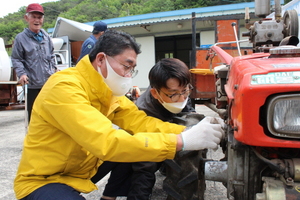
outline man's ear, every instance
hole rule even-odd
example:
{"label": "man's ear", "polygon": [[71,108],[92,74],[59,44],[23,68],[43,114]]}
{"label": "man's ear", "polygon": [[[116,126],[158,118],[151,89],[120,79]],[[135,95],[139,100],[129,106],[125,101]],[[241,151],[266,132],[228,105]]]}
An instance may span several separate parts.
{"label": "man's ear", "polygon": [[151,95],[156,99],[158,99],[158,97],[157,90],[153,88],[151,88],[150,91]]}
{"label": "man's ear", "polygon": [[24,18],[27,23],[28,21],[28,17],[25,13]]}
{"label": "man's ear", "polygon": [[101,53],[98,53],[95,60],[98,67],[99,66],[100,67],[104,64],[105,60],[105,54],[103,52],[99,52]]}
{"label": "man's ear", "polygon": [[107,76],[107,70],[106,66],[105,61],[106,58],[104,53],[103,52],[99,52],[101,53],[98,53],[95,60],[93,61],[95,62],[94,66],[96,70],[98,70],[97,67],[99,67],[104,78],[108,77]]}

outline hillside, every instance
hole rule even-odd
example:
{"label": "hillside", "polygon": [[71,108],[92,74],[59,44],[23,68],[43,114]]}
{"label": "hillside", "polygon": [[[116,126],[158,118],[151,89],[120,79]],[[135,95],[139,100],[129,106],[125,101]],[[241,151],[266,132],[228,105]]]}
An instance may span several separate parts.
{"label": "hillside", "polygon": [[[244,2],[251,2],[254,0],[212,0],[208,1],[204,0],[100,0],[58,0],[60,1],[44,3],[42,5],[45,11],[45,16],[43,28],[46,30],[54,27],[57,17],[62,17],[76,21],[81,22],[97,21],[98,20],[134,15],[150,13],[165,11],[178,10],[184,9],[210,6]],[[19,8],[18,12],[12,13],[0,19],[0,35],[4,40],[6,45],[12,44],[15,36],[27,26],[26,22],[23,17],[25,13],[26,6]],[[291,0],[285,0],[285,3],[289,2]]]}

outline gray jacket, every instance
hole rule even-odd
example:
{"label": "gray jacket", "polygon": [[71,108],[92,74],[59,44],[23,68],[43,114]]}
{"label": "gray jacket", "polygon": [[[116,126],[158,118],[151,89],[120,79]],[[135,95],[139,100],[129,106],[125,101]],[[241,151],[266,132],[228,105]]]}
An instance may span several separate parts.
{"label": "gray jacket", "polygon": [[40,89],[51,75],[55,72],[56,67],[55,66],[55,56],[53,52],[54,48],[50,37],[42,28],[41,30],[43,34],[43,40],[39,43],[33,36],[32,32],[26,27],[23,32],[19,33],[14,40],[13,49],[11,57],[13,67],[18,77],[20,77],[24,74],[28,76],[29,80],[28,88],[33,89]]}

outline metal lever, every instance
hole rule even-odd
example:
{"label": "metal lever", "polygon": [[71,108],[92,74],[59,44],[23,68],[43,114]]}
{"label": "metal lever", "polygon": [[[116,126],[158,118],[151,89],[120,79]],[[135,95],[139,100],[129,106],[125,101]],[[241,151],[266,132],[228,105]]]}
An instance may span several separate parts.
{"label": "metal lever", "polygon": [[238,50],[239,56],[242,56],[240,50],[239,42],[236,31],[236,26],[235,28],[236,24],[234,21],[232,24],[232,26],[234,30],[235,37]]}

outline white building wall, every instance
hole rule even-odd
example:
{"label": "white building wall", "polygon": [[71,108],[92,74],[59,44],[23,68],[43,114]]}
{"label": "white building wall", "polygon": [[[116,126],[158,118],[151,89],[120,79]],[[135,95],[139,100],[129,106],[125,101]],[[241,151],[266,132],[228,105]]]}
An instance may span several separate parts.
{"label": "white building wall", "polygon": [[137,68],[139,72],[138,72],[137,76],[133,78],[133,86],[137,86],[142,89],[145,88],[149,87],[148,74],[150,70],[154,65],[155,63],[155,39],[152,35],[147,37],[137,37],[135,38],[138,43],[141,44],[141,49],[142,53],[138,55],[137,62]]}
{"label": "white building wall", "polygon": [[[200,34],[200,40],[201,44],[203,48],[207,46],[205,45],[211,45],[215,44],[215,31],[213,30],[209,31],[201,31]],[[250,30],[248,30],[244,27],[240,27],[239,32],[239,40],[247,40],[250,38],[248,37],[242,37],[242,33],[244,32],[248,32]],[[242,42],[241,44],[240,42],[240,47],[252,47],[252,44],[248,42]]]}

